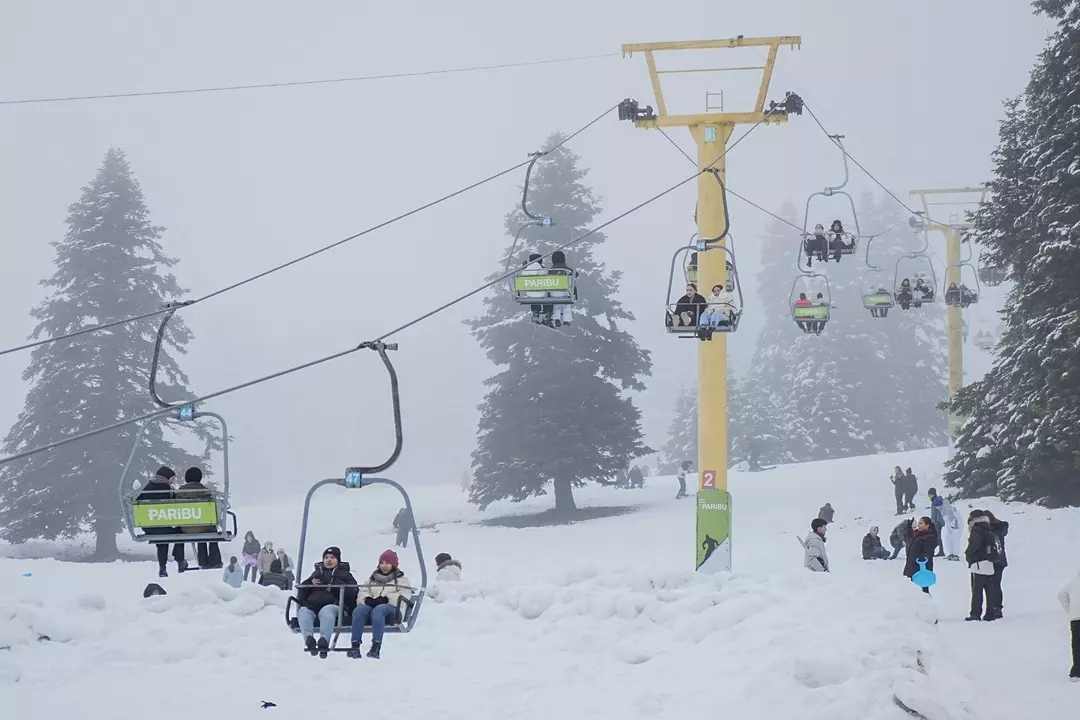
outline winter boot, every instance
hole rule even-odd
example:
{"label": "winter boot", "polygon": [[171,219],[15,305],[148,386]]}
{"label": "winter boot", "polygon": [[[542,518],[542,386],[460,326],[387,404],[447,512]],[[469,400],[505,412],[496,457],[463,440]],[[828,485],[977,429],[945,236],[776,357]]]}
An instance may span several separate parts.
{"label": "winter boot", "polygon": [[188,564],[186,560],[182,560],[177,562],[178,567],[177,568],[178,572],[181,573],[185,572],[188,568]]}
{"label": "winter boot", "polygon": [[373,641],[367,655],[368,658],[376,659],[380,659],[381,642],[375,642]]}
{"label": "winter boot", "polygon": [[329,644],[325,637],[321,637],[318,641],[317,645],[319,657],[322,659],[328,658]]}
{"label": "winter boot", "polygon": [[305,649],[313,656],[315,656],[317,649],[316,641],[313,636],[309,636],[305,638]]}
{"label": "winter boot", "polygon": [[160,578],[164,578],[168,577],[168,574],[165,566],[161,565],[160,567],[159,565],[159,572],[158,577]]}
{"label": "winter boot", "polygon": [[351,658],[358,659],[362,658],[361,643],[357,641],[353,641],[350,648],[347,652],[347,657]]}
{"label": "winter boot", "polygon": [[972,615],[967,616],[964,621],[979,621],[982,619],[978,616]]}

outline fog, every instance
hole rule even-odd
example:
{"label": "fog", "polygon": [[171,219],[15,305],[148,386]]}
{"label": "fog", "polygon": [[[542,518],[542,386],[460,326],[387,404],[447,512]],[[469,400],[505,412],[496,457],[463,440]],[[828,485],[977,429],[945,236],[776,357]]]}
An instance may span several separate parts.
{"label": "fog", "polygon": [[[45,296],[37,281],[53,274],[51,242],[63,236],[65,215],[111,145],[126,151],[168,253],[182,260],[174,272],[195,297],[345,236],[525,159],[555,130],[573,131],[626,96],[654,104],[643,57],[619,58],[620,43],[765,35],[801,34],[802,49],[781,48],[769,100],[796,89],[831,132],[845,133],[849,152],[905,200],[911,188],[969,185],[987,179],[1003,99],[1020,91],[1049,26],[1023,3],[917,0],[900,3],[786,0],[751,3],[550,0],[538,5],[480,0],[465,3],[105,2],[12,2],[0,2],[0,100],[372,75],[611,53],[612,57],[530,67],[363,82],[201,94],[0,106],[0,347],[19,344],[34,326],[27,310]],[[520,198],[521,171],[263,280],[182,311],[196,337],[182,361],[200,395],[351,346],[380,334],[481,283],[506,251],[503,216]],[[232,394],[205,406],[227,417],[233,433],[233,483],[238,499],[297,491],[352,464],[379,462],[392,445],[388,384],[377,355],[363,353]],[[483,380],[494,371],[461,321],[480,310],[476,296],[398,335],[406,448],[391,476],[409,485],[457,481],[470,463]],[[669,258],[693,232],[694,183],[611,226],[597,256],[625,274],[620,297],[638,318],[631,331],[653,354],[653,376],[639,397],[649,444],[661,446],[679,384],[695,379],[695,343],[667,338],[661,321]],[[727,157],[730,188],[773,211],[841,179],[841,157],[808,115],[758,130]],[[618,122],[613,113],[571,142],[610,218],[694,172],[661,135]],[[729,339],[730,358],[741,370],[750,360],[761,319],[755,311],[759,254],[753,240],[770,218],[732,198],[731,215],[748,309],[739,333]],[[700,111],[703,92],[725,90],[725,110],[743,110],[747,78],[726,73],[679,76],[676,96],[688,111]],[[6,431],[24,403],[26,352],[0,358],[0,430]],[[691,64],[708,67],[763,64],[754,50],[715,51]],[[872,185],[853,167],[852,194]],[[689,132],[674,129],[671,137],[692,152]],[[778,280],[776,291],[786,293],[796,270]]]}

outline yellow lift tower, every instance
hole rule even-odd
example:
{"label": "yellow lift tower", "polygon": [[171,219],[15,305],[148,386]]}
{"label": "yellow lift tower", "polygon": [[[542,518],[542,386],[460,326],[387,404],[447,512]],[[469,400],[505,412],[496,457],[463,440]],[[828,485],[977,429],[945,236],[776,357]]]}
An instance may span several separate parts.
{"label": "yellow lift tower", "polygon": [[[786,122],[789,114],[801,114],[802,100],[790,92],[782,104],[772,103],[766,111],[766,98],[779,48],[802,46],[799,36],[753,38],[739,37],[731,39],[629,44],[622,45],[622,54],[644,53],[656,102],[656,114],[649,108],[641,110],[636,102],[627,99],[620,108],[620,118],[634,121],[636,126],[644,129],[678,127],[688,128],[696,144],[698,169],[702,172],[697,179],[697,233],[699,250],[718,249],[713,252],[698,252],[698,275],[701,289],[727,283],[725,243],[727,210],[724,189],[726,146],[736,126]],[[727,489],[728,443],[727,428],[726,333],[717,333],[712,340],[698,343],[698,469],[696,567],[704,573],[731,569],[731,500]],[[705,93],[705,112],[669,115],[659,75],[681,73],[708,73],[735,70],[762,70],[762,77],[753,110],[748,112],[712,112],[709,101],[716,93]],[[768,48],[764,66],[657,70],[655,53],[673,51],[730,49],[735,48]]]}
{"label": "yellow lift tower", "polygon": [[[988,191],[984,188],[957,188],[912,190],[910,196],[919,198],[923,207],[924,224],[921,229],[925,231],[937,230],[943,233],[946,240],[946,267],[944,288],[935,288],[935,292],[944,292],[953,283],[962,284],[962,265],[961,256],[961,246],[965,233],[970,227],[963,206],[979,205]],[[950,304],[947,308],[946,327],[948,347],[948,397],[950,401],[963,384],[963,343],[961,306]],[[951,413],[949,419],[950,455],[956,437],[962,424],[962,418]],[[931,209],[935,206],[946,207],[947,219],[940,219],[941,211],[936,219]],[[977,276],[977,267],[972,265],[973,273]],[[978,200],[969,198],[973,195],[978,195]],[[970,196],[966,200],[959,196]]]}

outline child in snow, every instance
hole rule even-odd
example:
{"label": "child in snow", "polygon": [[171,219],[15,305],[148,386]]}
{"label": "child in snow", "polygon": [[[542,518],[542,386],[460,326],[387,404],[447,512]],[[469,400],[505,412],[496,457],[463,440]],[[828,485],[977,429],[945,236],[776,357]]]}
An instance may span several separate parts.
{"label": "child in snow", "polygon": [[879,559],[888,559],[890,555],[889,551],[883,548],[879,535],[879,528],[873,525],[862,541],[862,556],[864,560]]}
{"label": "child in snow", "polygon": [[679,490],[676,496],[676,499],[680,499],[688,497],[686,484],[688,471],[691,466],[691,461],[683,461],[678,472],[677,476],[679,484]]}
{"label": "child in snow", "polygon": [[380,555],[378,567],[370,576],[367,583],[362,589],[361,602],[353,613],[352,622],[351,649],[347,652],[350,658],[360,658],[363,629],[370,622],[372,629],[372,644],[367,654],[368,658],[379,659],[386,624],[401,623],[406,603],[411,599],[412,591],[408,579],[398,567],[399,558],[393,550],[386,550]]}
{"label": "child in snow", "polygon": [[240,588],[243,581],[243,572],[235,556],[231,556],[228,565],[224,570],[223,577],[223,581],[234,588]]}
{"label": "child in snow", "polygon": [[272,542],[266,541],[257,556],[257,569],[260,577],[270,571],[270,566],[276,559]]}
{"label": "child in snow", "polygon": [[437,572],[436,581],[461,581],[462,567],[459,561],[453,559],[449,553],[441,553],[436,556]]}
{"label": "child in snow", "polygon": [[1072,665],[1069,677],[1074,682],[1080,682],[1080,573],[1078,573],[1066,587],[1058,594],[1058,598],[1070,621],[1071,633]]}
{"label": "child in snow", "polygon": [[248,580],[249,569],[250,570],[252,583],[257,581],[258,556],[261,546],[259,542],[252,532],[248,531],[245,535],[244,541],[242,549],[244,572],[244,581]]}
{"label": "child in snow", "polygon": [[828,522],[820,518],[815,518],[811,524],[811,532],[802,543],[805,550],[805,567],[813,572],[830,572],[825,544],[826,540],[825,536]]}
{"label": "child in snow", "polygon": [[[357,591],[355,578],[351,574],[349,564],[341,561],[341,551],[337,546],[331,546],[324,551],[321,563],[316,563],[314,573],[298,587],[297,599],[301,606],[297,614],[300,630],[305,642],[305,648],[313,657],[317,654],[324,659],[328,656],[329,640],[335,630],[338,618],[348,613],[356,603]],[[316,623],[321,637],[316,644],[314,637]],[[335,586],[345,586],[344,590],[330,589]],[[344,599],[344,607],[339,607],[340,598]]]}

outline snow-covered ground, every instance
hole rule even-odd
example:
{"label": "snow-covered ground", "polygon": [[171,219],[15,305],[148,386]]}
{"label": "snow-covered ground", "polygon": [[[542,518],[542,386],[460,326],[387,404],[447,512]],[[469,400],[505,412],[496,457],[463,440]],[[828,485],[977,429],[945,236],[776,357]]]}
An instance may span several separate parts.
{"label": "snow-covered ground", "polygon": [[[483,518],[548,508],[549,498],[475,511],[456,487],[417,487],[414,499],[428,563],[436,552],[448,551],[463,562],[466,582],[444,588],[425,605],[414,634],[387,637],[382,661],[310,658],[283,623],[283,594],[249,585],[235,592],[214,573],[192,573],[162,581],[169,597],[142,600],[142,587],[157,578],[153,562],[94,565],[17,557],[45,547],[0,549],[0,648],[0,706],[3,717],[184,718],[213,714],[233,718],[263,717],[262,713],[383,713],[456,718],[596,718],[733,716],[763,720],[821,717],[857,720],[908,718],[895,699],[930,719],[1074,718],[1080,703],[1080,685],[1068,684],[1068,626],[1054,596],[1078,564],[1069,554],[1080,545],[1080,513],[979,502],[1012,523],[1005,583],[1005,621],[967,624],[968,574],[962,563],[938,563],[938,583],[928,598],[903,578],[900,561],[861,561],[860,540],[869,524],[879,524],[885,537],[894,523],[889,475],[894,464],[914,467],[924,493],[940,470],[943,449],[782,467],[757,474],[732,473],[735,573],[710,577],[693,574],[694,503],[674,500],[674,478],[651,478],[640,492],[591,487],[577,493],[580,506],[632,505],[632,513],[565,526],[521,529],[477,525]],[[362,574],[393,541],[390,523],[400,503],[388,487],[323,489],[315,498],[308,548],[313,554],[334,543]],[[239,507],[241,526],[296,555],[301,506]],[[826,500],[838,512],[828,534],[832,574],[812,574],[802,568],[802,551],[796,542]],[[403,568],[412,579],[420,575],[411,549],[402,552]]]}

